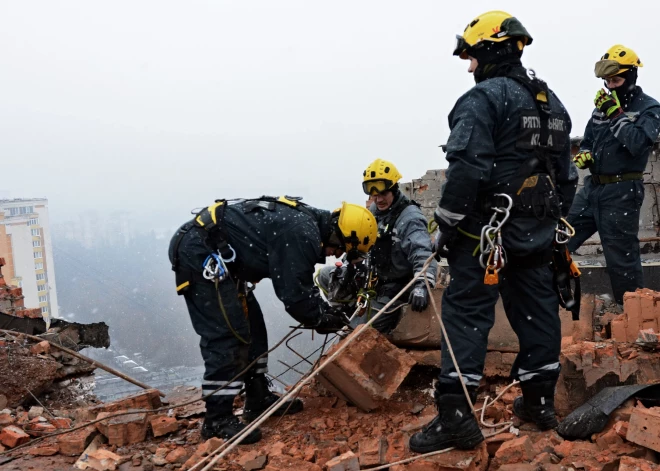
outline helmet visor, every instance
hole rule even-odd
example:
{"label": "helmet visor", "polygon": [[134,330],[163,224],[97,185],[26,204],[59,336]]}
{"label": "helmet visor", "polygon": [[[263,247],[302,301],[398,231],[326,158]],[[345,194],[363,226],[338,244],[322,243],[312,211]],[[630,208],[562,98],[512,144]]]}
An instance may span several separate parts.
{"label": "helmet visor", "polygon": [[596,77],[605,79],[626,71],[631,67],[623,66],[618,62],[614,60],[607,59],[596,62],[595,67],[595,73]]}
{"label": "helmet visor", "polygon": [[368,195],[373,196],[386,191],[392,187],[392,182],[389,180],[374,180],[368,181],[362,183],[364,193]]}
{"label": "helmet visor", "polygon": [[453,55],[458,56],[462,59],[467,59],[468,57],[467,51],[470,46],[461,35],[456,35],[455,44]]}

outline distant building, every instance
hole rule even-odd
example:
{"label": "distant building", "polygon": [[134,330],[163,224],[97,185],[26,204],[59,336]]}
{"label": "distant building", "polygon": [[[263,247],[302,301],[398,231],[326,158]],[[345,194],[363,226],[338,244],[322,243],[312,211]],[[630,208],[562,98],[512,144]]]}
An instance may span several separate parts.
{"label": "distant building", "polygon": [[6,262],[3,272],[8,283],[22,288],[25,306],[30,307],[40,306],[43,316],[58,317],[58,302],[57,298],[52,245],[47,199],[0,199],[0,257],[4,257]]}

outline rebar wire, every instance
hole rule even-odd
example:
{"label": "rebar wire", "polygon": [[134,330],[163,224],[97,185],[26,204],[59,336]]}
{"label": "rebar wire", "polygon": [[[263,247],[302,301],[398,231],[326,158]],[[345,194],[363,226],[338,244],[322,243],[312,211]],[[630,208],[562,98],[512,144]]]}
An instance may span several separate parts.
{"label": "rebar wire", "polygon": [[[284,343],[302,324],[300,324],[288,333],[270,349],[257,357],[248,365],[225,385],[199,398],[184,402],[179,404],[169,405],[154,409],[137,409],[130,412],[119,412],[105,417],[101,419],[97,419],[75,427],[35,438],[24,444],[0,453],[0,456],[14,452],[33,445],[45,439],[56,436],[67,434],[75,431],[111,418],[138,413],[153,413],[162,412],[196,403],[226,388],[228,384],[234,382],[252,368],[260,358],[266,356]],[[28,334],[19,333],[0,329],[0,332],[4,332],[14,336],[26,335]],[[44,339],[36,337],[39,341]],[[301,332],[297,335],[303,334]]]}
{"label": "rebar wire", "polygon": [[[326,359],[323,363],[319,364],[318,368],[305,378],[301,378],[298,384],[288,393],[282,396],[272,407],[277,407],[294,395],[306,384],[323,370],[327,365],[333,361],[368,327],[376,320],[404,293],[414,284],[421,275],[426,275],[426,271],[431,262],[434,260],[435,254],[431,254],[425,262],[421,270],[416,274],[412,278],[407,285],[370,319],[364,324],[355,329],[356,334],[351,337],[345,339],[343,343],[339,345],[336,351]],[[201,471],[210,471],[217,462],[235,448],[238,443],[261,424],[274,413],[274,410],[267,410],[259,418],[223,445],[207,456],[207,458],[216,455]],[[190,471],[195,470],[196,466],[190,469]]]}

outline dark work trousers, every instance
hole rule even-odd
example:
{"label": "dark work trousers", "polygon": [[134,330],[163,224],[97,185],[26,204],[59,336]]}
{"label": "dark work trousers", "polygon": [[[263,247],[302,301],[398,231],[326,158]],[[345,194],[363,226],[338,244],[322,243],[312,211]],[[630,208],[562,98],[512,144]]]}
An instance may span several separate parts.
{"label": "dark work trousers", "polygon": [[[464,382],[468,386],[477,387],[482,378],[489,332],[494,323],[496,302],[501,294],[507,317],[512,328],[519,339],[520,351],[514,363],[511,374],[513,378],[525,381],[557,376],[560,368],[559,359],[561,340],[561,328],[558,310],[558,299],[553,287],[553,275],[550,266],[523,269],[508,265],[499,272],[499,285],[484,285],[485,270],[480,265],[478,256],[472,255],[477,242],[462,236],[450,248],[448,259],[451,280],[442,298],[442,319]],[[443,338],[440,380],[436,388],[440,394],[456,391],[459,384],[459,377],[447,348],[447,343]]]}
{"label": "dark work trousers", "polygon": [[576,231],[576,235],[568,243],[569,252],[574,252],[590,237],[597,231],[601,241],[615,301],[619,304],[623,304],[623,293],[643,287],[643,278],[638,239],[640,211],[644,196],[644,186],[642,180],[638,180],[600,185],[592,183],[591,177],[586,177],[584,186],[576,195],[567,219]]}
{"label": "dark work trousers", "polygon": [[[243,376],[231,381],[238,374],[251,362],[268,349],[267,331],[261,309],[253,293],[249,293],[246,298],[248,312],[246,316],[236,283],[231,278],[218,283],[218,290],[213,282],[198,281],[191,283],[184,296],[193,327],[200,338],[200,347],[205,366],[202,388],[204,395],[222,386],[226,387],[206,399],[206,420],[211,421],[215,418],[232,414],[233,400],[244,385]],[[191,230],[184,237],[179,247],[179,266],[202,272],[203,263],[209,253],[202,241],[202,234],[196,230]],[[251,369],[250,373],[267,373],[267,357],[263,356]],[[233,333],[231,327],[248,344],[244,343]],[[227,318],[221,310],[219,293]]]}

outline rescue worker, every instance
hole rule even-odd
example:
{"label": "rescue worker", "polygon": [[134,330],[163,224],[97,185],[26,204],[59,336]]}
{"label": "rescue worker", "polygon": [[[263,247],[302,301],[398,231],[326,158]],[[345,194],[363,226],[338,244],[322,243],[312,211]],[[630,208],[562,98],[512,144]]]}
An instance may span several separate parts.
{"label": "rescue worker", "polygon": [[[243,416],[249,423],[280,398],[269,390],[269,383],[266,377],[268,359],[264,355],[243,377],[232,379],[268,349],[267,333],[262,311],[249,285],[270,277],[277,297],[283,302],[288,314],[304,326],[322,333],[333,333],[347,325],[347,318],[341,311],[326,305],[313,283],[315,263],[325,263],[325,256],[341,256],[345,251],[351,259],[366,253],[373,244],[377,235],[376,221],[365,207],[346,203],[339,209],[332,212],[311,207],[292,197],[262,198],[229,201],[219,200],[179,228],[170,242],[169,255],[176,277],[177,293],[184,296],[194,329],[201,338],[200,346],[205,368],[202,390],[205,394],[224,388],[206,399],[206,414],[202,429],[203,438],[217,437],[229,439],[247,427],[233,415],[233,399],[245,385],[246,397]],[[302,402],[297,399],[281,406],[277,413],[295,413],[302,410]],[[243,440],[243,444],[254,443],[262,437],[257,428]]]}
{"label": "rescue worker", "polygon": [[[363,190],[371,199],[370,210],[374,215],[378,224],[378,237],[369,254],[368,265],[374,268],[374,274],[377,278],[377,284],[373,288],[375,292],[370,301],[367,315],[354,319],[353,326],[366,322],[371,315],[375,314],[408,284],[415,274],[421,271],[426,261],[432,254],[432,241],[427,228],[427,222],[418,205],[401,192],[398,183],[402,176],[394,164],[386,160],[376,159],[363,172]],[[429,297],[424,278],[420,278],[406,294],[371,325],[384,335],[390,333],[400,320],[402,308],[407,302],[413,311],[423,311],[428,306]],[[327,292],[336,267],[323,267],[319,275],[319,284]],[[425,276],[431,287],[435,287],[437,268],[435,259],[427,269]]]}
{"label": "rescue worker", "polygon": [[651,151],[660,131],[660,104],[642,91],[637,84],[638,70],[642,63],[636,53],[630,48],[620,45],[615,45],[609,49],[595,65],[595,75],[604,80],[606,89],[599,90],[594,101],[596,106],[588,123],[579,150],[573,160],[579,169],[589,169],[590,174],[584,178],[584,186],[578,193],[567,220],[577,232],[568,245],[570,251],[574,252],[597,230],[601,241],[615,301],[619,304],[623,304],[623,293],[644,287],[638,238],[640,211],[644,196],[643,174]]}
{"label": "rescue worker", "polygon": [[[489,332],[494,322],[494,308],[500,294],[509,321],[519,340],[520,350],[510,374],[521,382],[522,396],[515,400],[514,413],[525,421],[533,421],[542,429],[555,427],[554,392],[560,369],[559,358],[561,338],[558,297],[553,287],[553,273],[549,266],[557,223],[562,215],[566,215],[575,194],[577,171],[571,161],[569,137],[571,122],[566,109],[548,86],[521,65],[523,48],[532,44],[532,38],[518,19],[503,11],[490,11],[474,19],[457,39],[454,55],[470,61],[468,72],[473,74],[476,85],[459,99],[449,116],[450,134],[446,147],[448,167],[440,201],[434,215],[439,229],[435,244],[437,251],[447,257],[451,279],[442,299],[442,317],[460,372],[455,369],[444,338],[442,342],[441,371],[434,391],[439,415],[420,432],[411,437],[409,449],[420,453],[452,447],[471,449],[484,439],[463,389],[464,383],[473,404],[482,377]],[[493,214],[500,223],[511,203],[508,219],[501,225],[501,241],[496,231],[492,240],[496,250],[487,251],[486,270],[480,265],[479,247],[482,228],[489,225]],[[507,260],[503,268],[497,257]]]}

